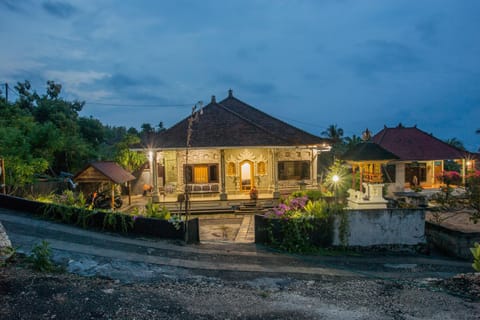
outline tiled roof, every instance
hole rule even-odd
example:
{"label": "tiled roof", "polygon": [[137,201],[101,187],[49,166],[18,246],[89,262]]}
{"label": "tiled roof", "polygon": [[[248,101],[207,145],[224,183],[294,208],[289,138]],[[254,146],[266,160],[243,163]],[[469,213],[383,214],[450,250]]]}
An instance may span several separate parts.
{"label": "tiled roof", "polygon": [[95,182],[107,180],[113,181],[115,183],[119,184],[127,182],[135,179],[135,177],[129,172],[124,169],[115,162],[111,161],[105,161],[103,162],[93,162],[86,166],[85,168],[75,175],[74,180],[78,182]]}
{"label": "tiled roof", "polygon": [[468,152],[458,149],[415,127],[404,127],[400,124],[398,127],[392,128],[385,127],[373,137],[373,141],[392,153],[396,155],[402,160],[410,160],[414,161],[423,160],[447,160],[464,158]]}
{"label": "tiled roof", "polygon": [[358,144],[346,152],[340,158],[344,160],[357,161],[373,161],[392,160],[396,160],[400,158],[382,147],[374,142],[364,142]]}
{"label": "tiled roof", "polygon": [[[217,103],[213,98],[211,103],[204,107],[202,113],[192,126],[193,130],[190,143],[191,147],[234,147],[279,146],[320,145],[324,144],[329,145],[330,141],[305,132],[273,117],[235,98],[230,92],[227,98]],[[157,135],[154,144],[155,148],[182,148],[186,146],[188,122],[187,117],[174,126]]]}

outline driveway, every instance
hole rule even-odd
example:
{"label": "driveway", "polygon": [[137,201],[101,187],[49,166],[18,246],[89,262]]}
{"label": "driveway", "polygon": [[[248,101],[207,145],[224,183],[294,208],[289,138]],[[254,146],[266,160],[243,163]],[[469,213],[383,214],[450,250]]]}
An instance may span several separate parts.
{"label": "driveway", "polygon": [[[54,253],[54,260],[66,266],[69,272],[85,276],[100,276],[136,286],[167,282],[170,287],[182,283],[183,296],[191,311],[208,319],[218,319],[214,315],[223,310],[236,310],[240,316],[231,318],[254,318],[249,315],[282,310],[277,318],[315,319],[338,319],[342,318],[365,319],[475,319],[480,311],[478,304],[471,303],[466,299],[448,294],[436,285],[438,279],[450,277],[458,273],[471,272],[470,263],[451,259],[442,256],[402,255],[322,256],[305,256],[284,254],[250,243],[218,243],[212,242],[196,245],[188,245],[178,242],[121,236],[102,232],[95,232],[38,219],[22,213],[0,209],[0,219],[17,251],[28,253],[33,245],[45,240],[49,242]],[[253,300],[259,306],[251,306]]]}

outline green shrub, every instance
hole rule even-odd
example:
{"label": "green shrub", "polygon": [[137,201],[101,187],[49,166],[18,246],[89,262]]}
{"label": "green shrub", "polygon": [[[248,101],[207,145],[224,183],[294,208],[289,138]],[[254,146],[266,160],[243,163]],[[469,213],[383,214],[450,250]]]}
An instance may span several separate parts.
{"label": "green shrub", "polygon": [[325,200],[319,200],[317,201],[308,201],[304,208],[305,212],[309,215],[319,219],[327,218],[329,214],[328,209],[328,205]]}
{"label": "green shrub", "polygon": [[150,200],[147,204],[145,208],[146,209],[145,211],[146,217],[151,218],[156,218],[161,219],[168,220],[171,218],[171,214],[169,210],[164,206],[162,207],[161,208],[159,204],[154,203]]}
{"label": "green shrub", "polygon": [[474,260],[472,266],[475,271],[480,272],[480,244],[476,242],[474,245],[474,248],[470,248],[470,250],[472,253]]}
{"label": "green shrub", "polygon": [[132,216],[120,213],[118,213],[111,211],[105,211],[105,214],[103,222],[103,229],[110,229],[115,231],[119,226],[121,231],[125,233],[134,226],[134,220]]}
{"label": "green shrub", "polygon": [[51,259],[52,255],[51,250],[47,241],[43,240],[40,244],[35,245],[32,249],[32,252],[28,259],[32,264],[34,269],[43,272],[50,271],[54,270],[54,266]]}

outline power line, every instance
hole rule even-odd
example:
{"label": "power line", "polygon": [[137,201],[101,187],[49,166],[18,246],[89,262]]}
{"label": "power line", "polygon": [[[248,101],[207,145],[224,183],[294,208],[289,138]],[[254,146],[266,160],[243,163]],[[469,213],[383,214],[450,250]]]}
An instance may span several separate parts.
{"label": "power line", "polygon": [[17,96],[20,97],[19,93],[17,93],[17,91],[8,86],[7,85],[8,90],[13,93]]}
{"label": "power line", "polygon": [[111,103],[103,102],[89,101],[85,101],[85,105],[86,104],[105,106],[128,107],[141,107],[162,108],[183,108],[190,107],[196,103],[184,104],[131,104]]}

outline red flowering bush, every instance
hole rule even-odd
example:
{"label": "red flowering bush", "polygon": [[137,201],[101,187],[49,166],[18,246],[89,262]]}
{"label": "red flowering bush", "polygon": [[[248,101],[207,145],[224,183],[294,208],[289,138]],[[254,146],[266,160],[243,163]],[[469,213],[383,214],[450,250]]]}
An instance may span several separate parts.
{"label": "red flowering bush", "polygon": [[437,177],[438,179],[446,185],[447,185],[447,187],[451,185],[460,185],[462,181],[461,175],[458,172],[454,171],[444,171],[439,175]]}

